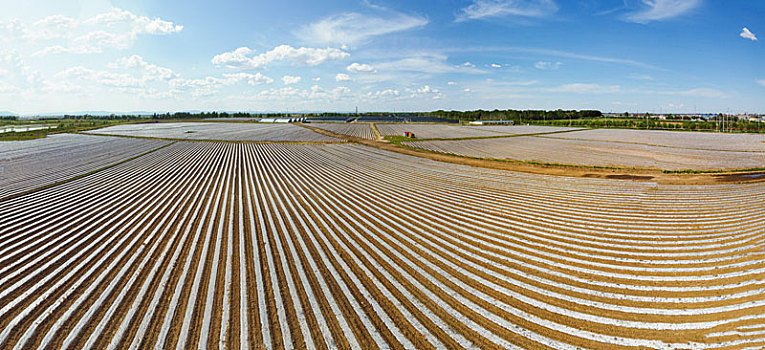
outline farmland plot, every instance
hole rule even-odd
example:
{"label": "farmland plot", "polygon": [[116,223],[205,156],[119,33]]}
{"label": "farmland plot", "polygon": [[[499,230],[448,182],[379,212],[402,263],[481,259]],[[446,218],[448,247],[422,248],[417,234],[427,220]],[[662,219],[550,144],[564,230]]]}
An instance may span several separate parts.
{"label": "farmland plot", "polygon": [[264,348],[391,348],[395,349],[488,348],[760,348],[765,346],[765,222],[763,185],[666,186],[650,183],[547,176],[488,170],[437,162],[357,145],[233,144],[179,142],[140,158],[59,186],[0,203],[0,348],[28,347],[113,348],[239,348],[246,344]]}
{"label": "farmland plot", "polygon": [[329,131],[336,134],[341,134],[361,138],[372,140],[374,139],[373,133],[372,129],[371,124],[365,123],[343,123],[325,124],[311,123],[310,126],[313,127]]}
{"label": "farmland plot", "polygon": [[286,142],[341,142],[342,140],[317,133],[308,129],[289,124],[224,123],[192,122],[175,123],[128,124],[109,127],[92,131],[99,134],[146,137],[173,139],[237,141],[263,141]]}
{"label": "farmland plot", "polygon": [[55,183],[59,181],[90,172],[168,144],[166,141],[142,140],[69,134],[55,134],[45,138],[26,141],[18,141],[0,142],[0,199],[5,197]]}
{"label": "farmland plot", "polygon": [[742,134],[699,132],[681,132],[646,130],[598,129],[552,135],[547,136],[564,139],[633,143],[678,148],[727,151],[756,152],[765,152],[765,134]]}
{"label": "farmland plot", "polygon": [[545,136],[526,136],[507,138],[448,141],[425,141],[403,143],[406,145],[436,152],[483,158],[504,159],[575,165],[656,168],[668,170],[719,170],[765,168],[765,150],[749,152],[739,151],[724,151],[656,146],[642,144],[615,142],[592,141],[575,139],[565,139],[561,136],[572,137],[584,131],[577,131],[570,133],[555,134],[555,137]]}
{"label": "farmland plot", "polygon": [[576,128],[538,126],[466,126],[435,124],[376,124],[379,131],[383,136],[401,135],[406,131],[414,132],[418,139],[449,139],[479,137],[493,137],[514,135],[548,133],[572,130],[578,130]]}
{"label": "farmland plot", "polygon": [[504,134],[478,128],[454,125],[428,124],[376,124],[381,135],[386,136],[399,136],[408,131],[415,133],[416,137],[421,139],[442,138],[446,139],[455,138],[478,137],[490,137],[503,136]]}
{"label": "farmland plot", "polygon": [[507,134],[520,135],[550,133],[555,133],[565,131],[583,130],[581,128],[563,127],[545,126],[523,125],[516,125],[512,126],[504,125],[486,125],[484,126],[471,126],[471,128]]}

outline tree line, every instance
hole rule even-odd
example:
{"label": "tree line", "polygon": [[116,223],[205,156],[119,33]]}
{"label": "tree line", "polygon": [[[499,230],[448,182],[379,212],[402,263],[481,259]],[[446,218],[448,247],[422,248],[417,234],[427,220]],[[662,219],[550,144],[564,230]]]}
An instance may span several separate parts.
{"label": "tree line", "polygon": [[465,121],[484,120],[512,120],[517,123],[535,121],[560,120],[566,120],[602,117],[603,114],[597,110],[549,110],[515,110],[511,109],[505,110],[496,110],[452,111],[447,111],[441,110],[425,113],[426,116],[438,117],[442,118]]}

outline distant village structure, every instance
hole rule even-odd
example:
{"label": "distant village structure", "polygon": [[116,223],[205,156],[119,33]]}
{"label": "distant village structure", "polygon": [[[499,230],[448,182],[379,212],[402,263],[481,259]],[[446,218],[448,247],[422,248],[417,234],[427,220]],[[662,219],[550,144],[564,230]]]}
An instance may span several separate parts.
{"label": "distant village structure", "polygon": [[744,121],[761,123],[765,123],[765,115],[743,114],[726,114],[722,115],[718,114],[666,114],[636,113],[604,113],[603,116],[607,118],[646,118],[664,120],[684,120],[700,122],[705,122],[712,121],[721,116],[732,121]]}
{"label": "distant village structure", "polygon": [[475,120],[477,121],[472,121],[468,124],[471,125],[476,126],[489,125],[514,125],[514,121],[512,120]]}

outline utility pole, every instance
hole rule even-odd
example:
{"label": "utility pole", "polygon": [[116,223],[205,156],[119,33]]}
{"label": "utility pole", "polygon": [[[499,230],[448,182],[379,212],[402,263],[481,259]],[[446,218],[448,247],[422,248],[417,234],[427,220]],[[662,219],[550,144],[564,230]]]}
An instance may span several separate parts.
{"label": "utility pole", "polygon": [[[735,124],[736,119],[731,116],[730,112],[730,108],[728,108],[726,112],[726,115],[728,119],[729,132],[733,133],[733,127]],[[733,124],[731,122],[732,120]]]}

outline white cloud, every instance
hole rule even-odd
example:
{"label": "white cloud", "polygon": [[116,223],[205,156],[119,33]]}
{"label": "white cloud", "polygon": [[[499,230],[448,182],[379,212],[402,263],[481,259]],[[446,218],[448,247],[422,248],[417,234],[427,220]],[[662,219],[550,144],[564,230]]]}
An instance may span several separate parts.
{"label": "white cloud", "polygon": [[0,75],[0,79],[5,85],[4,91],[7,93],[14,91],[21,91],[27,89],[32,89],[41,86],[45,79],[43,75],[38,71],[32,68],[22,57],[16,50],[8,52],[0,52],[0,69],[4,72]]}
{"label": "white cloud", "polygon": [[8,22],[0,22],[0,32],[4,30],[3,41],[17,41],[20,45],[29,46],[45,46],[35,52],[36,56],[65,53],[84,54],[100,53],[107,49],[126,49],[132,46],[140,35],[166,35],[182,32],[183,26],[158,18],[151,18],[137,15],[125,10],[114,8],[112,10],[89,18],[77,19],[60,15],[49,16],[33,22],[29,21],[15,20]]}
{"label": "white cloud", "polygon": [[462,64],[464,65],[462,66],[469,67],[475,67],[475,65],[470,62],[466,62]]}
{"label": "white cloud", "polygon": [[317,85],[313,85],[310,89],[299,89],[292,87],[286,87],[278,89],[270,89],[261,91],[258,96],[270,100],[279,100],[300,99],[302,103],[306,100],[335,101],[349,96],[353,93],[350,88],[343,86],[339,86],[329,90],[323,88]]}
{"label": "white cloud", "polygon": [[642,4],[642,9],[639,10],[626,15],[624,19],[631,22],[642,23],[646,23],[654,21],[659,21],[677,17],[687,13],[701,5],[702,1],[700,0],[641,0]]}
{"label": "white cloud", "polygon": [[350,72],[353,73],[371,73],[375,72],[375,70],[373,66],[366,64],[360,64],[355,62],[345,68]]}
{"label": "white cloud", "polygon": [[56,82],[49,81],[45,81],[41,91],[46,93],[63,94],[78,94],[82,93],[86,90],[83,86],[71,83],[67,81],[54,81]]}
{"label": "white cloud", "polygon": [[233,51],[220,54],[213,57],[212,63],[216,65],[224,65],[231,68],[246,69],[262,69],[272,62],[287,61],[295,65],[316,66],[331,60],[338,60],[350,57],[350,53],[334,48],[307,48],[305,47],[295,48],[288,45],[280,45],[269,51],[253,56],[255,51],[247,47],[241,47]]}
{"label": "white cloud", "polygon": [[223,74],[222,78],[209,76],[198,79],[174,79],[170,81],[170,87],[172,87],[172,93],[177,94],[185,92],[189,93],[194,97],[199,97],[215,95],[222,88],[244,82],[252,86],[274,83],[272,79],[259,72],[253,74],[251,73],[239,72],[237,73],[231,73]]}
{"label": "white cloud", "polygon": [[544,17],[552,14],[556,12],[558,7],[553,0],[473,0],[472,4],[460,10],[456,18],[457,22],[479,19],[508,16],[509,15],[525,17]]}
{"label": "white cloud", "polygon": [[288,85],[295,84],[301,81],[302,78],[299,76],[291,76],[287,75],[282,77],[282,80],[285,85]]}
{"label": "white cloud", "polygon": [[765,79],[760,79],[762,80],[757,80],[757,83],[762,86],[765,87]]}
{"label": "white cloud", "polygon": [[376,95],[381,96],[396,96],[400,95],[400,91],[396,89],[385,89],[387,90],[378,91],[377,90]]}
{"label": "white cloud", "polygon": [[355,13],[345,13],[333,16],[300,28],[296,34],[302,39],[313,44],[353,44],[365,41],[373,37],[408,30],[425,26],[428,22],[427,18],[388,11],[393,15],[384,18]]}
{"label": "white cloud", "polygon": [[394,97],[392,98],[397,99],[401,94],[399,90],[395,89],[387,89],[383,90],[379,90],[374,92],[370,91],[361,96],[367,100],[376,100],[384,98],[389,98]]}
{"label": "white cloud", "polygon": [[212,59],[212,63],[218,65],[227,65],[232,67],[236,67],[245,66],[249,65],[252,58],[247,57],[255,51],[247,47],[240,47],[233,51],[227,52],[217,55]]}
{"label": "white cloud", "polygon": [[560,62],[554,62],[544,61],[540,61],[536,63],[535,63],[534,67],[541,70],[556,70],[563,64]]}
{"label": "white cloud", "polygon": [[340,73],[336,75],[335,79],[337,82],[346,81],[350,81],[351,79],[349,75],[342,73]]}
{"label": "white cloud", "polygon": [[570,84],[566,84],[552,88],[546,90],[552,92],[559,92],[581,94],[599,94],[618,93],[622,90],[619,85],[615,85],[605,86],[597,84],[591,83],[574,83]]}
{"label": "white cloud", "polygon": [[751,40],[753,41],[757,41],[758,39],[748,28],[744,27],[741,32],[740,35],[742,38]]}
{"label": "white cloud", "polygon": [[665,95],[688,96],[692,97],[713,98],[726,98],[730,96],[728,94],[718,90],[709,88],[696,88],[692,89],[675,91],[660,91],[659,94]]}
{"label": "white cloud", "polygon": [[435,89],[428,85],[425,85],[417,89],[407,88],[403,91],[410,95],[407,97],[412,98],[429,97],[433,99],[439,99],[443,98],[443,94],[441,93],[439,89]]}
{"label": "white cloud", "polygon": [[141,77],[132,75],[127,73],[108,71],[97,70],[88,68],[81,66],[73,66],[55,75],[56,78],[61,78],[65,80],[79,80],[90,83],[93,83],[109,87],[141,87],[146,81]]}
{"label": "white cloud", "polygon": [[571,52],[556,50],[544,49],[528,47],[500,46],[492,47],[493,46],[484,47],[478,46],[476,47],[467,47],[450,50],[454,52],[480,52],[484,53],[489,52],[514,52],[529,53],[542,56],[550,56],[589,61],[626,65],[655,70],[660,70],[667,71],[665,69],[641,62],[635,60],[607,57],[587,55]]}
{"label": "white cloud", "polygon": [[451,81],[447,82],[448,85],[455,85],[458,83]]}
{"label": "white cloud", "polygon": [[465,73],[484,73],[484,71],[475,68],[468,62],[469,65],[459,65],[457,66],[447,63],[447,57],[439,54],[422,54],[417,56],[409,57],[393,61],[378,63],[375,65],[378,70],[383,71],[400,71],[437,74],[444,73],[454,73],[458,72]]}
{"label": "white cloud", "polygon": [[[179,75],[170,69],[146,62],[141,56],[135,55],[131,55],[133,56],[120,58],[106,66],[112,70],[99,70],[78,66],[71,67],[63,71],[56,74],[55,77],[61,79],[67,83],[71,80],[79,80],[88,83],[96,84],[108,87],[121,88],[147,88],[150,83],[159,82],[168,82],[179,79]],[[60,82],[52,83],[50,84],[61,86]]]}
{"label": "white cloud", "polygon": [[174,98],[186,95],[197,97],[215,95],[221,88],[241,83],[246,83],[252,86],[274,83],[272,79],[259,72],[253,74],[244,72],[226,73],[218,77],[209,76],[195,79],[186,79],[170,69],[146,62],[141,56],[135,55],[128,57],[120,58],[107,65],[108,70],[94,69],[81,66],[71,67],[54,75],[55,80],[45,82],[44,92],[79,92],[86,91],[103,93],[104,88],[109,92],[123,94],[131,94],[149,98]]}
{"label": "white cloud", "polygon": [[102,25],[109,27],[122,24],[129,24],[132,28],[132,32],[136,34],[165,35],[179,32],[183,29],[183,25],[177,25],[171,22],[157,18],[151,19],[144,16],[137,16],[128,11],[116,8],[109,12],[104,13],[83,21],[84,24],[97,26]]}
{"label": "white cloud", "polygon": [[121,69],[136,69],[141,70],[144,74],[145,80],[169,80],[178,77],[178,74],[167,68],[148,63],[140,56],[136,55],[131,55],[133,56],[121,58],[109,65],[110,68]]}
{"label": "white cloud", "polygon": [[175,79],[169,82],[175,92],[187,92],[196,97],[209,96],[213,95],[227,83],[236,80],[235,78],[223,79],[208,76],[202,79]]}
{"label": "white cloud", "polygon": [[500,68],[503,66],[499,64],[492,63],[490,66],[493,68]]}
{"label": "white cloud", "polygon": [[[241,82],[246,82],[252,86],[256,86],[264,84],[271,84],[274,80],[266,76],[259,72],[253,74],[251,73],[240,72],[238,73],[232,73],[222,74],[225,79],[221,82],[225,85],[232,85]],[[299,81],[301,77],[295,77]]]}
{"label": "white cloud", "polygon": [[467,93],[471,92],[471,89],[469,88],[465,88],[463,91]]}

